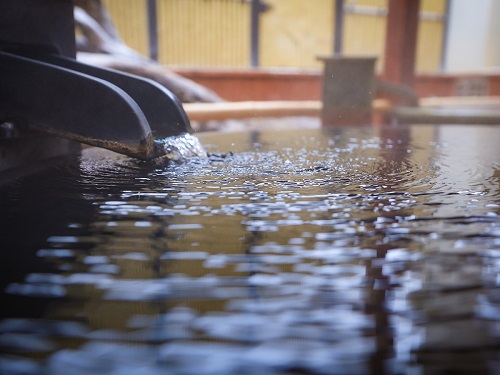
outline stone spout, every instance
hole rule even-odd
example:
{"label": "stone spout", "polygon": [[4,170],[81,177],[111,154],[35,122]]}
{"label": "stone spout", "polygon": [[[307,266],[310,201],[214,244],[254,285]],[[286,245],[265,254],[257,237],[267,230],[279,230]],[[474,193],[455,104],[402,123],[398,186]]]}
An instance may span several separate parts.
{"label": "stone spout", "polygon": [[145,160],[160,156],[164,153],[163,148],[155,143],[155,138],[162,138],[192,132],[189,120],[179,100],[168,90],[152,81],[121,72],[89,66],[75,60],[75,49],[73,7],[72,2],[67,0],[0,0],[0,122],[8,121],[72,140],[108,149]]}

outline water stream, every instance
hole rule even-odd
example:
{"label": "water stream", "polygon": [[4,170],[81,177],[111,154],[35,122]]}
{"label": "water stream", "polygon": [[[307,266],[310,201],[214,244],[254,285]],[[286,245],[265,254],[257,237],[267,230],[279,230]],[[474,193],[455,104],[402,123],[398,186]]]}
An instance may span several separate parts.
{"label": "water stream", "polygon": [[201,142],[210,156],[184,158],[183,162],[144,163],[100,149],[86,149],[80,158],[0,188],[1,273],[0,374],[343,374],[500,374],[500,127],[419,125],[404,127],[356,127],[200,134]]}

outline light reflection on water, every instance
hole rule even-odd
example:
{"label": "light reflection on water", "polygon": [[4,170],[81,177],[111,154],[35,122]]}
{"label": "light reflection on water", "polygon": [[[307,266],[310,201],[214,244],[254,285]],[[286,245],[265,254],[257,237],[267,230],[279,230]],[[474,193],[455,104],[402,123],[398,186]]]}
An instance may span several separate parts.
{"label": "light reflection on water", "polygon": [[446,371],[481,374],[498,369],[500,237],[500,152],[497,146],[499,130],[493,127],[418,126],[377,128],[364,127],[216,134],[202,134],[202,143],[212,155],[208,158],[193,158],[181,164],[149,164],[99,150],[87,149],[78,161],[1,189],[3,246],[1,267],[3,284],[0,373],[71,374],[290,374],[294,373],[347,374],[439,373]]}

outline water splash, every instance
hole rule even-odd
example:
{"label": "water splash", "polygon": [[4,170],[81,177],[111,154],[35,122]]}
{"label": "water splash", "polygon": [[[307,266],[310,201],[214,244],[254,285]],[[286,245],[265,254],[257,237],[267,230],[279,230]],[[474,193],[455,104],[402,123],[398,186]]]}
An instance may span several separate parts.
{"label": "water splash", "polygon": [[192,157],[207,157],[207,152],[201,144],[199,140],[195,135],[186,133],[176,136],[168,137],[155,141],[159,144],[164,148],[165,152],[164,158],[174,161],[181,161],[184,159]]}

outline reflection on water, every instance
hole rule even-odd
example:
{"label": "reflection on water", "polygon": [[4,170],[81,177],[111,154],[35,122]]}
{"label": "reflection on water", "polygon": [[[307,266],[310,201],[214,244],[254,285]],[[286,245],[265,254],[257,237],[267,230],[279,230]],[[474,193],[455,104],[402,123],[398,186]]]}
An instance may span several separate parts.
{"label": "reflection on water", "polygon": [[207,158],[192,158],[181,164],[148,164],[100,150],[87,149],[79,160],[0,189],[2,241],[1,264],[2,305],[0,374],[333,374],[462,373],[487,374],[499,369],[500,273],[500,172],[499,129],[494,127],[416,126],[395,128],[360,127],[217,134],[204,134],[200,139],[211,155]]}

